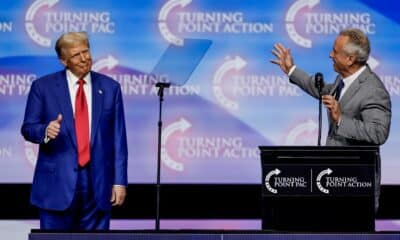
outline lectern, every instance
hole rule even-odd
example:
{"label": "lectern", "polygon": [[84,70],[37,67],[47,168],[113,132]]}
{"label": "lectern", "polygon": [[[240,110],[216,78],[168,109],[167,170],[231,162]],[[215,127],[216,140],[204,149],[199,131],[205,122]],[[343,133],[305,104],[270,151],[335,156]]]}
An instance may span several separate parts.
{"label": "lectern", "polygon": [[260,146],[262,173],[262,230],[279,231],[346,232],[370,232],[375,230],[375,178],[377,162],[379,158],[379,147],[343,147],[283,146],[279,147],[273,146]]}

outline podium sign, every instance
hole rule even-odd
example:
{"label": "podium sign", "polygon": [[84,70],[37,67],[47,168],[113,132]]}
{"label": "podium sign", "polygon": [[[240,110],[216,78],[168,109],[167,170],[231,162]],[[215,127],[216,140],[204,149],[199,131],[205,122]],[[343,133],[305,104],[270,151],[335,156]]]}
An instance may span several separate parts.
{"label": "podium sign", "polygon": [[374,178],[369,178],[374,175],[373,166],[366,164],[355,166],[351,166],[336,164],[327,166],[323,164],[298,164],[294,163],[293,165],[286,165],[276,166],[276,164],[264,164],[263,169],[264,182],[263,195],[295,196],[340,196],[369,195],[374,194]]}
{"label": "podium sign", "polygon": [[378,147],[260,147],[262,168],[262,193],[263,213],[262,226],[264,230],[285,231],[374,231],[375,211],[375,180],[376,164],[378,157]]}

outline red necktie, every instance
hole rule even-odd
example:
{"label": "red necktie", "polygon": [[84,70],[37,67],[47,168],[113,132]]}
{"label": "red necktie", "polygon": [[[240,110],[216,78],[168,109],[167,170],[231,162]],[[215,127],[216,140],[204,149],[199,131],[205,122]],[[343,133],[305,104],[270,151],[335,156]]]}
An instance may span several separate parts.
{"label": "red necktie", "polygon": [[90,158],[90,151],[89,128],[89,122],[88,107],[85,94],[83,85],[85,84],[85,80],[81,79],[77,81],[79,85],[75,101],[75,128],[77,141],[78,151],[78,162],[80,166],[85,166],[89,162]]}

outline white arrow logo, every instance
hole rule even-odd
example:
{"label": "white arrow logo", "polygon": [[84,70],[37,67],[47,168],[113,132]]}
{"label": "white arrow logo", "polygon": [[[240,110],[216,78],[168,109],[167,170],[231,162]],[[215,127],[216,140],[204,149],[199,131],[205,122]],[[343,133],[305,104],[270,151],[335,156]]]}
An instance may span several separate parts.
{"label": "white arrow logo", "polygon": [[33,23],[34,17],[37,11],[44,6],[46,6],[49,8],[53,7],[58,1],[59,0],[37,0],[29,7],[26,13],[25,18],[25,28],[30,38],[38,44],[45,47],[50,47],[51,45],[51,40],[48,38],[41,36],[37,31]]}
{"label": "white arrow logo", "polygon": [[178,46],[182,46],[184,45],[184,41],[183,39],[178,37],[171,33],[166,22],[168,15],[171,10],[177,6],[179,6],[183,8],[188,5],[192,1],[190,0],[170,0],[162,7],[159,13],[158,19],[159,23],[158,24],[160,32],[164,39],[168,42]]}
{"label": "white arrow logo", "polygon": [[242,59],[241,57],[237,56],[233,59],[231,59],[223,63],[218,69],[214,75],[213,82],[213,90],[214,94],[217,99],[218,102],[223,106],[228,109],[235,110],[237,110],[239,107],[238,103],[235,102],[226,97],[224,94],[221,86],[218,86],[221,84],[225,74],[231,70],[233,69],[237,71],[241,70],[241,69],[247,65],[247,62]]}
{"label": "white arrow logo", "polygon": [[272,193],[276,194],[278,193],[277,189],[273,188],[270,184],[269,182],[271,177],[274,176],[276,176],[280,174],[281,172],[280,170],[276,168],[277,169],[275,169],[271,171],[267,174],[266,173],[265,180],[265,185],[268,191],[270,191]]}
{"label": "white arrow logo", "polygon": [[327,169],[326,169],[320,172],[317,177],[316,180],[317,187],[322,193],[329,194],[329,190],[323,187],[321,183],[321,178],[325,175],[330,175],[333,171],[329,168]]}
{"label": "white arrow logo", "polygon": [[307,121],[298,125],[290,131],[286,139],[286,144],[289,145],[295,145],[296,143],[296,141],[301,134],[306,133],[311,133],[316,130],[318,126],[317,125],[315,122],[310,119],[310,120]]}
{"label": "white arrow logo", "polygon": [[118,60],[111,55],[108,55],[107,58],[100,59],[96,62],[94,63],[92,67],[93,71],[98,71],[98,72],[105,68],[107,68],[107,70],[111,70],[112,69],[116,66],[118,65]]}
{"label": "white arrow logo", "polygon": [[294,25],[294,20],[296,15],[302,8],[307,7],[310,9],[312,8],[319,3],[319,0],[299,0],[293,4],[289,9],[286,15],[286,29],[290,38],[297,44],[303,47],[310,48],[311,48],[312,44],[311,40],[303,37],[299,34],[297,32]]}
{"label": "white arrow logo", "polygon": [[174,132],[179,131],[183,133],[184,132],[191,127],[191,126],[190,122],[189,122],[183,118],[180,119],[180,120],[171,124],[163,130],[162,139],[162,150],[161,148],[162,161],[165,165],[171,169],[176,171],[180,171],[180,172],[184,170],[184,165],[181,163],[176,161],[169,156],[166,149],[166,144],[168,139]]}

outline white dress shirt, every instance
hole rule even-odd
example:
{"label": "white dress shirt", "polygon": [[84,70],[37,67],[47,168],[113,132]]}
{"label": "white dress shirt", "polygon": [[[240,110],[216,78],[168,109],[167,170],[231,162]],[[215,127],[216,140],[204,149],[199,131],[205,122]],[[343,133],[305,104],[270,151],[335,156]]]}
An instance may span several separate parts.
{"label": "white dress shirt", "polygon": [[[78,82],[79,78],[76,77],[71,71],[67,69],[66,74],[68,85],[70,96],[73,112],[75,116],[75,100],[76,96],[79,86]],[[84,90],[88,107],[89,125],[89,137],[90,135],[91,128],[92,110],[92,89],[91,76],[89,72],[83,79],[84,81],[85,79]]]}
{"label": "white dress shirt", "polygon": [[365,70],[366,66],[361,67],[361,68],[351,75],[345,78],[343,78],[344,86],[341,91],[341,93],[339,97],[339,101],[341,99],[344,94],[349,88],[352,83],[358,78],[361,73]]}
{"label": "white dress shirt", "polygon": [[[72,106],[73,113],[75,116],[75,100],[77,92],[79,87],[78,80],[79,80],[71,71],[67,69],[66,71],[66,75],[68,86],[71,104]],[[85,95],[88,107],[89,127],[89,140],[90,138],[91,129],[92,109],[92,88],[91,77],[90,73],[85,76],[83,80],[85,81],[84,88]],[[49,143],[50,139],[47,135],[47,127],[46,129],[46,134],[44,139],[44,143]]]}

